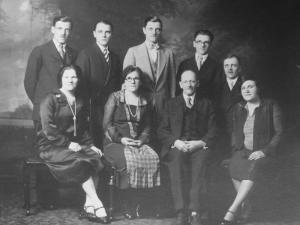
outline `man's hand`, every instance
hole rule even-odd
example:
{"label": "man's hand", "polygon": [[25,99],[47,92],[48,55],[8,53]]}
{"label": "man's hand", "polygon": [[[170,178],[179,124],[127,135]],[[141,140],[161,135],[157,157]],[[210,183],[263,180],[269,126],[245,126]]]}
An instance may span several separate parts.
{"label": "man's hand", "polygon": [[201,140],[195,140],[193,141],[188,141],[184,142],[186,143],[188,147],[188,151],[191,152],[198,150],[206,149],[206,143]]}
{"label": "man's hand", "polygon": [[78,143],[75,142],[71,142],[68,147],[71,151],[77,152],[83,149],[81,147]]}
{"label": "man's hand", "polygon": [[253,154],[252,152],[248,158],[248,160],[255,160],[265,157],[265,153],[259,150],[258,151],[254,151]]}
{"label": "man's hand", "polygon": [[184,141],[178,140],[177,139],[174,143],[174,147],[175,147],[180,151],[184,152],[188,152],[188,150],[189,150],[187,145]]}
{"label": "man's hand", "polygon": [[96,153],[100,155],[101,158],[103,155],[102,151],[98,148],[96,146],[92,146],[91,149],[96,152]]}

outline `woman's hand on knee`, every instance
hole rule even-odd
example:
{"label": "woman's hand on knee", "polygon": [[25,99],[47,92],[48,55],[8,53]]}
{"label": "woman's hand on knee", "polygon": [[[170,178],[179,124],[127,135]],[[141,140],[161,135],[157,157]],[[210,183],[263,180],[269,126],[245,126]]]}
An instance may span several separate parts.
{"label": "woman's hand on knee", "polygon": [[77,152],[83,149],[81,147],[78,143],[75,142],[71,142],[68,147],[71,151]]}

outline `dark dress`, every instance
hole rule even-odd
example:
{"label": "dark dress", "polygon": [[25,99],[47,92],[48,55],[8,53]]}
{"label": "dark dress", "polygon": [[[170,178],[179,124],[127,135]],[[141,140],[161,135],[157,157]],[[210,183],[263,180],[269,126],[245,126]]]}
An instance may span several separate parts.
{"label": "dark dress", "polygon": [[[233,153],[229,166],[230,175],[233,179],[240,180],[250,180],[255,181],[258,179],[260,180],[272,175],[276,167],[277,162],[276,159],[275,154],[282,137],[282,129],[281,112],[279,107],[273,100],[267,99],[262,99],[259,106],[254,111],[253,134],[253,148],[251,149],[245,147],[245,130],[248,129],[244,127],[248,117],[248,111],[245,102],[238,103],[234,108],[233,113],[233,135],[232,139]],[[248,160],[249,155],[253,152],[258,150],[263,151],[266,157],[256,160]]]}
{"label": "dark dress", "polygon": [[[131,187],[134,188],[149,188],[160,185],[159,158],[155,151],[148,145],[150,133],[151,113],[150,105],[146,104],[147,102],[145,99],[141,98],[141,104],[139,107],[125,104],[124,91],[119,91],[111,94],[105,106],[103,125],[105,133],[104,146],[104,151],[105,157],[115,165],[117,169],[117,186],[122,189]],[[124,146],[121,142],[121,138],[126,137],[133,139],[140,140],[144,143],[141,147],[132,147]]]}
{"label": "dark dress", "polygon": [[[42,128],[38,133],[38,145],[40,156],[46,163],[54,177],[60,182],[65,183],[83,183],[91,176],[95,175],[104,167],[98,154],[90,148],[93,144],[88,132],[87,112],[81,99],[76,98],[76,116],[77,120],[76,127],[76,137],[74,131],[74,124],[72,112],[65,96],[59,89],[50,94],[41,102],[40,109]],[[82,150],[78,152],[74,152],[68,148],[70,142],[74,142],[78,143],[82,146]],[[74,111],[74,106],[72,106]]]}

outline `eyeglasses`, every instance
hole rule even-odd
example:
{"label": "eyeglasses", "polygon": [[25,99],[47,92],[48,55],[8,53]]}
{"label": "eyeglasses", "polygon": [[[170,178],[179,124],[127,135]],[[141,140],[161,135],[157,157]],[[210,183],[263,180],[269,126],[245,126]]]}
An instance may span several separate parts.
{"label": "eyeglasses", "polygon": [[180,82],[182,82],[182,83],[186,85],[187,84],[191,84],[189,83],[194,84],[195,84],[198,82],[194,80],[185,80]]}
{"label": "eyeglasses", "polygon": [[208,41],[204,41],[204,42],[200,40],[196,40],[194,42],[197,44],[208,45],[211,43]]}
{"label": "eyeglasses", "polygon": [[140,78],[139,77],[131,78],[133,77],[129,77],[125,79],[129,82],[135,82],[140,81]]}

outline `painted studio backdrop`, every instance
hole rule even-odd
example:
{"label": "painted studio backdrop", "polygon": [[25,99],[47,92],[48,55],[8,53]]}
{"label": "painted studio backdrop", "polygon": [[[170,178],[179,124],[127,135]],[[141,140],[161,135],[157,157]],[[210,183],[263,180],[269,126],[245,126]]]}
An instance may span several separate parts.
{"label": "painted studio backdrop", "polygon": [[144,18],[149,15],[159,15],[163,21],[163,38],[164,44],[172,48],[176,56],[177,65],[185,58],[193,54],[192,42],[194,31],[200,28],[210,29],[215,35],[211,55],[220,60],[230,50],[242,56],[244,73],[253,73],[262,77],[266,84],[268,93],[286,105],[286,113],[299,120],[298,116],[299,109],[292,108],[291,104],[294,100],[299,98],[299,62],[298,58],[299,46],[299,13],[297,13],[296,1],[277,1],[270,4],[266,1],[233,0],[76,0],[0,0],[0,123],[13,123],[14,119],[23,125],[30,124],[31,114],[31,104],[24,91],[23,82],[28,56],[34,46],[45,42],[51,38],[50,29],[53,16],[62,14],[70,16],[74,19],[75,25],[70,39],[71,45],[79,50],[93,42],[92,33],[94,23],[99,19],[110,19],[114,25],[114,31],[111,46],[119,55],[122,60],[128,48],[143,41],[142,27]]}

